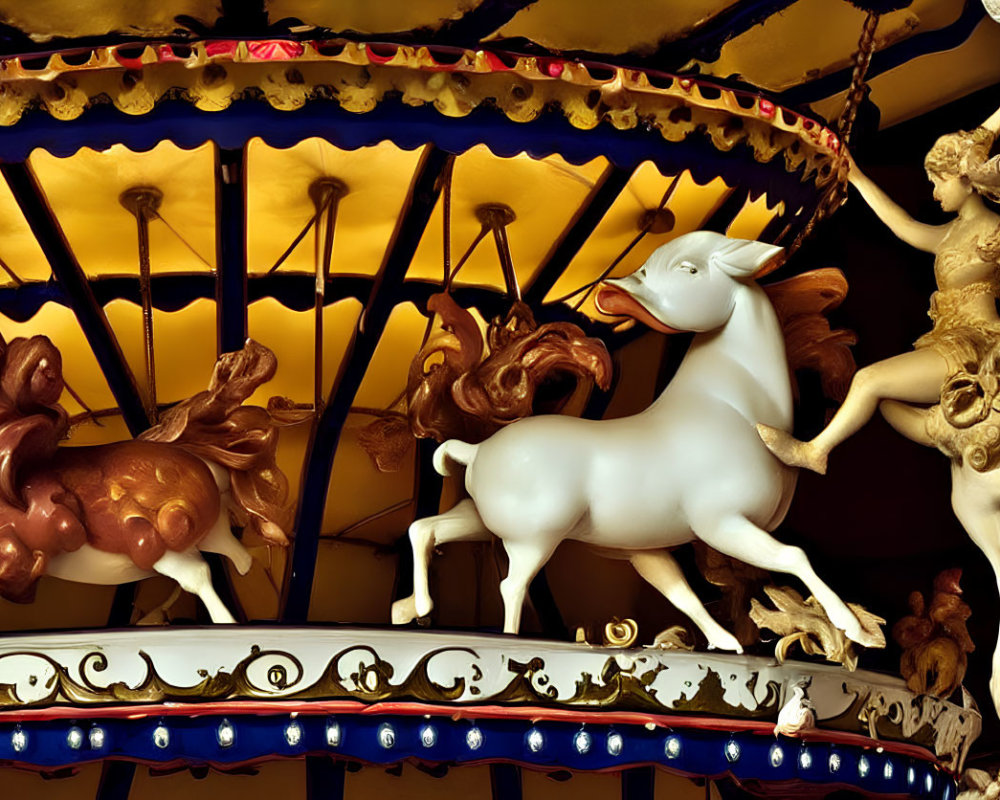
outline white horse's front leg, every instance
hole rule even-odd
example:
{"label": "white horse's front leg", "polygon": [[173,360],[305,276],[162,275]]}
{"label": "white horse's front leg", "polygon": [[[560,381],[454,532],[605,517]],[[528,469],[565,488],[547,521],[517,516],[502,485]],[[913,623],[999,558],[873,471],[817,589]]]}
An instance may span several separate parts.
{"label": "white horse's front leg", "polygon": [[737,639],[714,620],[691,588],[676,561],[667,550],[644,550],[629,553],[629,560],[641,576],[665,596],[667,600],[694,622],[708,639],[709,647],[742,653],[743,649]]}
{"label": "white horse's front leg", "polygon": [[168,551],[152,566],[155,571],[176,581],[184,590],[197,595],[205,605],[213,622],[218,623],[236,623],[235,619],[225,606],[215,591],[211,581],[210,568],[195,548],[182,552]]}
{"label": "white horse's front leg", "polygon": [[824,609],[833,624],[845,632],[848,638],[862,645],[870,646],[877,643],[863,629],[860,622],[843,601],[814,571],[807,557],[801,548],[784,544],[776,540],[768,533],[740,515],[717,520],[714,524],[703,524],[695,529],[696,536],[710,546],[731,557],[766,570],[778,571],[794,575],[802,581]]}

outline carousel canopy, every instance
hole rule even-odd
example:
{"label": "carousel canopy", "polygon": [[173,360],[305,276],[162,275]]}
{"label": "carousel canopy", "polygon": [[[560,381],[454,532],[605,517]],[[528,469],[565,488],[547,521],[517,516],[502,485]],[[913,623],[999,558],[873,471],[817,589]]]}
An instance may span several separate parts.
{"label": "carousel canopy", "polygon": [[[240,623],[265,622],[213,639],[212,632],[102,632],[137,622],[208,622],[192,594],[170,600],[175,584],[162,576],[122,588],[41,578],[30,606],[0,599],[0,623],[11,636],[1,643],[0,759],[54,775],[80,770],[65,786],[112,800],[170,791],[121,765],[139,760],[164,772],[207,763],[227,771],[256,769],[261,760],[339,751],[351,763],[397,765],[403,758],[416,797],[446,789],[475,796],[542,797],[556,792],[653,797],[648,763],[668,764],[654,796],[718,796],[711,779],[696,788],[686,776],[731,777],[756,791],[823,793],[851,786],[874,795],[950,797],[981,720],[970,703],[911,702],[900,680],[859,672],[856,686],[819,667],[790,675],[759,658],[736,669],[691,655],[686,673],[665,656],[628,664],[614,651],[581,650],[568,632],[629,614],[648,635],[677,615],[628,568],[568,542],[533,585],[525,629],[563,642],[510,646],[490,635],[425,637],[420,646],[387,631],[316,633],[310,624],[388,625],[392,603],[410,592],[408,524],[453,505],[462,488],[432,470],[433,441],[401,435],[416,357],[455,328],[428,304],[447,290],[483,340],[529,308],[534,324],[571,324],[605,343],[616,367],[607,391],[565,377],[545,383],[535,407],[596,420],[622,417],[647,407],[678,365],[684,345],[597,309],[594,289],[602,279],[630,274],[659,246],[698,229],[778,244],[794,252],[842,200],[844,139],[863,144],[1000,81],[1000,29],[977,0],[916,0],[889,4],[815,0],[642,1],[490,0],[399,2],[10,2],[0,2],[0,332],[5,340],[46,335],[61,353],[70,449],[138,437],[209,385],[217,358],[254,339],[275,353],[278,370],[247,401],[260,407],[282,397],[277,466],[287,476],[291,542],[286,549],[246,530],[243,540],[255,559],[246,575],[220,559],[212,562],[214,583]],[[438,628],[494,630],[503,618],[497,587],[504,568],[490,548],[472,544],[449,551],[436,567]],[[368,767],[346,776],[314,758],[307,771],[282,763],[262,766],[253,789],[358,797],[392,790],[391,775]],[[831,729],[815,745],[774,749],[768,735],[798,681],[816,681],[820,719]],[[567,784],[480,765],[510,761],[588,774]],[[815,385],[802,384],[805,417],[821,418],[826,408]],[[447,705],[487,703],[504,710],[476,719]],[[685,715],[740,721],[690,726]],[[601,773],[630,768],[624,784]],[[775,278],[801,270],[793,260]]]}

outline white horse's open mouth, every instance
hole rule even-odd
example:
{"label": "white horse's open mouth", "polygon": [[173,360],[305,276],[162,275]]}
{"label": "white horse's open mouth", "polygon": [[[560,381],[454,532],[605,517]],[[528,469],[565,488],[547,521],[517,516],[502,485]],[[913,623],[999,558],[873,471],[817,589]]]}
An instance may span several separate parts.
{"label": "white horse's open mouth", "polygon": [[654,330],[664,333],[672,334],[682,332],[664,324],[651,314],[646,308],[627,292],[614,284],[608,283],[602,283],[599,288],[595,300],[597,309],[603,314],[614,316],[627,316],[641,322]]}

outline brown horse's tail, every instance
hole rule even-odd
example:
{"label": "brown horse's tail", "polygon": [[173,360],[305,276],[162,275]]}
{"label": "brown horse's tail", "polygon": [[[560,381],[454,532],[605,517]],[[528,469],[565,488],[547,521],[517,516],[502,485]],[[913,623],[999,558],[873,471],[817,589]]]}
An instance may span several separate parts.
{"label": "brown horse's tail", "polygon": [[763,287],[775,309],[784,333],[787,358],[792,373],[801,368],[809,368],[819,373],[824,394],[834,400],[842,401],[846,395],[856,367],[850,348],[858,340],[852,331],[842,329],[832,330],[825,314],[840,305],[846,295],[848,286],[845,275],[837,268],[823,268],[804,273]]}
{"label": "brown horse's tail", "polygon": [[249,339],[242,350],[221,356],[214,369],[209,389],[181,402],[165,413],[158,424],[139,436],[142,440],[175,443],[195,455],[224,467],[229,470],[231,498],[236,502],[231,510],[237,523],[253,531],[269,544],[288,545],[291,522],[291,511],[288,505],[288,480],[276,463],[278,429],[284,422],[262,407],[241,405],[258,387],[273,376],[277,365],[275,356],[269,349]]}

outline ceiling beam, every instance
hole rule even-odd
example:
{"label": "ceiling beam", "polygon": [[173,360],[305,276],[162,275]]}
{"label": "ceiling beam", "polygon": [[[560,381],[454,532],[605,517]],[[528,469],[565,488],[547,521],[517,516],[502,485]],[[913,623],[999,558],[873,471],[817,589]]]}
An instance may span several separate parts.
{"label": "ceiling beam", "polygon": [[247,265],[246,160],[245,147],[231,149],[217,147],[215,163],[216,209],[216,274],[217,350],[219,354],[241,350],[248,336],[247,307]]}
{"label": "ceiling beam", "polygon": [[542,303],[569,264],[577,254],[628,184],[632,172],[610,165],[596,184],[576,215],[542,263],[533,282],[524,293],[524,300],[533,307]]}
{"label": "ceiling beam", "polygon": [[534,4],[538,0],[484,0],[479,5],[463,14],[460,18],[446,22],[432,37],[434,43],[466,47],[472,49],[478,49],[479,42],[496,32],[516,16],[520,11]]}
{"label": "ceiling beam", "polygon": [[[975,31],[986,15],[982,0],[965,0],[963,11],[953,23],[942,28],[913,35],[874,53],[864,79],[869,83],[872,79],[921,56],[952,50],[963,44]],[[849,89],[853,74],[853,65],[773,95],[776,103],[783,106],[795,108],[822,100]]]}
{"label": "ceiling beam", "polygon": [[[34,173],[26,162],[0,164],[0,169],[43,252],[62,291],[61,300],[72,309],[106,379],[131,435],[137,436],[149,427],[150,422],[133,375],[102,306],[97,300],[89,282],[71,249],[60,225],[48,203]],[[130,624],[136,591],[134,583],[117,587],[107,622],[110,627],[120,627]],[[236,597],[227,585],[221,585],[215,581],[228,607],[233,608],[238,615],[243,616]],[[137,292],[139,282],[135,279]]]}
{"label": "ceiling beam", "polygon": [[693,60],[712,63],[720,58],[721,50],[726,43],[792,5],[797,0],[743,0],[729,6],[697,27],[691,32],[663,45],[654,53],[639,60],[647,66],[670,72],[682,70]]}
{"label": "ceiling beam", "polygon": [[428,146],[421,159],[381,268],[374,280],[366,305],[345,355],[325,408],[314,426],[306,456],[294,533],[283,592],[280,617],[283,621],[298,623],[307,621],[319,542],[334,457],[343,426],[393,308],[400,300],[400,287],[441,192],[440,177],[454,157],[432,146]]}
{"label": "ceiling beam", "polygon": [[699,230],[707,230],[725,234],[737,215],[744,206],[749,196],[748,187],[738,186],[730,190],[719,206],[700,224]]}
{"label": "ceiling beam", "polygon": [[0,170],[51,268],[53,274],[65,291],[65,295],[96,358],[131,434],[136,436],[147,428],[150,424],[134,377],[102,307],[98,303],[54,213],[50,207],[30,166],[26,162],[0,164]]}

